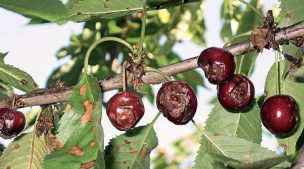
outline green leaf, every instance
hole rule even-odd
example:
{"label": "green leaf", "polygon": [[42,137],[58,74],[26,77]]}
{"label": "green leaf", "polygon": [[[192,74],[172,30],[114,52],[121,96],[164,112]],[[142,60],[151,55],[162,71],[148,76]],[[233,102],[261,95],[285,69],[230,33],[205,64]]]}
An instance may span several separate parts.
{"label": "green leaf", "polygon": [[38,17],[49,21],[54,21],[66,15],[67,10],[66,9],[62,2],[58,0],[0,0],[0,7],[1,7],[23,15],[30,16]]}
{"label": "green leaf", "polygon": [[30,75],[23,71],[10,65],[5,64],[1,62],[0,63],[0,79],[4,82],[21,90],[27,92],[32,91],[36,89],[36,84]]}
{"label": "green leaf", "polygon": [[3,98],[9,96],[13,96],[11,95],[15,92],[13,92],[13,88],[9,85],[5,83],[0,80],[0,98]]}
{"label": "green leaf", "polygon": [[200,86],[202,87],[206,87],[204,81],[203,77],[195,70],[191,70],[189,71],[175,75],[176,79],[176,80],[180,80],[185,81],[190,85],[195,92],[197,92],[197,88]]}
{"label": "green leaf", "polygon": [[212,132],[216,135],[226,135],[233,136],[246,139],[255,143],[260,143],[262,139],[262,133],[260,115],[260,110],[258,104],[254,101],[251,105],[249,109],[243,111],[237,112],[230,112],[225,109],[216,101],[215,106],[211,112],[210,111],[209,117],[206,122],[206,127],[205,127],[207,131]]}
{"label": "green leaf", "polygon": [[9,52],[3,53],[0,52],[0,62],[4,63],[4,59],[5,57],[8,53]]}
{"label": "green leaf", "polygon": [[102,128],[100,124],[101,116],[101,90],[98,81],[90,75],[84,74],[81,81],[75,86],[66,106],[65,112],[60,121],[60,125],[58,132],[57,139],[61,146],[47,156],[43,164],[45,169],[62,168],[62,163],[67,169],[71,168],[71,169],[91,166],[98,169],[104,169],[104,159],[102,155],[104,153],[103,144],[103,137],[104,139]]}
{"label": "green leaf", "polygon": [[110,140],[109,144],[106,148],[106,168],[109,169],[127,168],[130,169],[149,169],[150,163],[150,154],[153,149],[158,145],[158,141],[154,130],[152,124],[149,125],[138,127],[128,131],[124,134]]}
{"label": "green leaf", "polygon": [[304,1],[302,0],[279,0],[280,4],[280,8],[281,10],[279,14],[279,27],[284,27],[289,26],[293,24],[297,23],[303,20],[304,20],[303,9],[304,11]]}
{"label": "green leaf", "polygon": [[48,152],[47,147],[45,143],[44,137],[36,137],[35,132],[29,132],[31,133],[24,134],[16,138],[5,150],[0,158],[0,167],[4,169],[10,168],[15,169],[42,169],[41,163],[43,159],[47,154]]}
{"label": "green leaf", "polygon": [[[204,157],[207,153],[211,153],[226,157],[246,163],[254,163],[260,161],[265,160],[269,158],[281,157],[283,156],[278,155],[274,152],[260,146],[260,145],[244,139],[230,136],[218,135],[214,135],[213,133],[202,131],[202,137],[200,142],[200,146],[195,162],[194,168],[197,169],[207,168],[203,166],[212,166],[212,163],[214,163],[214,158],[209,159]],[[209,167],[210,169],[213,167]]]}
{"label": "green leaf", "polygon": [[[281,79],[280,82],[281,90],[281,94],[284,94],[292,96],[296,101],[298,105],[300,116],[300,117],[304,117],[304,94],[303,96],[304,90],[304,85],[303,81],[298,81],[294,79],[290,78],[289,74],[285,79]],[[286,151],[288,155],[293,153],[296,147],[296,143],[303,130],[304,126],[304,118],[299,118],[299,122],[297,130],[290,136],[286,138],[277,138],[279,142],[279,143]],[[267,76],[266,80],[265,89],[265,93],[267,94],[267,98],[266,99],[271,96],[276,95],[276,86],[277,76],[275,63],[271,68]],[[284,66],[286,61],[281,61],[280,64],[280,70],[284,70]]]}
{"label": "green leaf", "polygon": [[[294,46],[296,45],[290,44],[288,45],[284,45],[283,48],[283,52],[289,55],[299,59],[303,54],[302,50],[301,49],[301,48]],[[288,61],[283,63],[285,64],[284,66],[284,70],[282,70],[283,72],[282,77],[283,79],[286,78],[287,73],[290,73],[291,76],[293,69],[291,72],[290,70],[291,66],[290,68],[291,64],[292,66],[291,62]]]}

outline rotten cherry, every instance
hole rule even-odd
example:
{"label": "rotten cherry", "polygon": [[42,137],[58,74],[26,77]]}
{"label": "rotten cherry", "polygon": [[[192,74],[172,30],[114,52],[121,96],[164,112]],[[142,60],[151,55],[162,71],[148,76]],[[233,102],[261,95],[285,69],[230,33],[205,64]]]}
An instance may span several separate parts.
{"label": "rotten cherry", "polygon": [[14,137],[18,135],[23,129],[25,125],[25,121],[26,121],[24,116],[21,112],[7,108],[1,108],[0,111],[0,137],[4,138],[5,139],[9,139]]}
{"label": "rotten cherry", "polygon": [[233,75],[235,70],[236,65],[235,64],[234,57],[231,52],[222,48],[212,47],[210,47],[201,52],[201,53],[198,58],[197,62],[198,66],[202,68],[205,73],[206,78],[208,79],[210,83],[215,84],[222,84],[229,80]]}
{"label": "rotten cherry", "polygon": [[278,137],[283,137],[287,136],[293,132],[297,125],[298,121],[298,107],[296,102],[294,98],[288,95],[274,95],[266,100],[262,105],[260,114],[261,116],[262,122],[267,129],[272,133]]}
{"label": "rotten cherry", "polygon": [[113,126],[117,128],[119,130],[124,131],[133,128],[139,121],[143,116],[144,114],[144,106],[142,101],[140,97],[137,95],[133,93],[128,91],[123,91],[125,92],[120,92],[116,94],[107,102],[106,111],[109,118]]}
{"label": "rotten cherry", "polygon": [[156,103],[159,110],[167,119],[175,124],[179,125],[183,125],[188,123],[193,117],[195,114],[197,107],[197,99],[195,94],[191,87],[186,83],[182,81],[171,81],[164,83],[157,93]]}
{"label": "rotten cherry", "polygon": [[220,103],[223,107],[229,110],[241,110],[245,109],[249,106],[252,101],[254,97],[255,89],[254,91],[254,86],[250,80],[244,76],[243,75],[235,74],[230,81],[226,82],[228,83],[218,85],[218,92],[217,96]]}

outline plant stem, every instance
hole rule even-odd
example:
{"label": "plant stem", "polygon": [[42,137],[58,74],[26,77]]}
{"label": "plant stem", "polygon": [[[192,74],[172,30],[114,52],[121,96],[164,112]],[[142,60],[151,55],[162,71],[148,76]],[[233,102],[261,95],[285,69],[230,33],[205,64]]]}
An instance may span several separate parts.
{"label": "plant stem", "polygon": [[191,121],[194,125],[199,131],[200,132],[205,135],[206,135],[203,130],[203,129],[200,128],[196,122],[192,119],[191,120]]}
{"label": "plant stem", "polygon": [[137,52],[138,56],[140,56],[143,50],[144,39],[145,35],[146,19],[147,12],[146,9],[146,0],[143,0],[143,9],[142,16],[143,14],[142,19],[141,34],[140,39],[140,43],[139,50]]}
{"label": "plant stem", "polygon": [[122,76],[123,80],[122,78],[123,84],[123,91],[126,91],[127,85],[127,78],[126,71],[126,67],[128,63],[128,61],[124,61],[123,63],[122,70]]}
{"label": "plant stem", "polygon": [[99,39],[92,44],[87,51],[85,56],[84,63],[84,68],[86,73],[89,74],[88,65],[89,57],[93,49],[99,44],[103,42],[110,41],[114,41],[122,44],[129,48],[129,50],[133,51],[131,45],[129,43],[122,39],[115,37],[106,37]]}
{"label": "plant stem", "polygon": [[251,9],[259,16],[262,18],[264,18],[264,15],[249,3],[243,0],[239,0],[239,1],[247,6]]}
{"label": "plant stem", "polygon": [[280,70],[279,57],[278,59],[279,55],[278,57],[279,53],[277,51],[275,54],[276,71],[276,94],[280,95],[281,93],[280,78],[281,80],[280,75]]}
{"label": "plant stem", "polygon": [[158,69],[153,68],[148,66],[145,66],[145,71],[148,71],[157,73],[163,76],[167,81],[171,81],[172,79],[166,74]]}
{"label": "plant stem", "polygon": [[162,112],[158,112],[156,116],[155,116],[150,124],[151,125],[153,126],[157,120],[161,113]]}

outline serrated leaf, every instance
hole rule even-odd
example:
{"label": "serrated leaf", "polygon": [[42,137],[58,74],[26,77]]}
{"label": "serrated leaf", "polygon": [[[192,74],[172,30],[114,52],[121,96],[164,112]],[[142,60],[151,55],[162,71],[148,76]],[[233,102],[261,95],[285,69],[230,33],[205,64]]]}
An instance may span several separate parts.
{"label": "serrated leaf", "polygon": [[61,1],[57,0],[10,0],[0,0],[0,7],[1,7],[23,15],[29,16],[33,16],[48,20],[49,21],[54,21],[61,17],[65,16],[66,12],[67,12],[65,7],[62,3]]}
{"label": "serrated leaf", "polygon": [[36,137],[35,133],[33,132],[29,132],[31,133],[24,134],[15,139],[15,141],[10,144],[9,145],[5,150],[0,158],[0,168],[3,169],[11,168],[14,169],[42,169],[41,163],[43,159],[48,152],[47,147],[44,140],[44,137]]}
{"label": "serrated leaf", "polygon": [[204,166],[211,166],[212,163],[214,163],[214,159],[208,159],[202,158],[208,153],[213,153],[222,156],[228,157],[235,160],[241,161],[245,163],[254,163],[259,161],[268,159],[269,158],[280,157],[279,155],[275,154],[276,153],[265,148],[260,147],[260,145],[241,138],[238,138],[230,136],[215,135],[212,133],[205,131],[203,131],[202,137],[200,143],[200,147],[196,156],[194,168],[196,169],[200,169],[202,168],[211,169],[211,167],[207,168]]}
{"label": "serrated leaf", "polygon": [[11,96],[13,93],[13,88],[9,85],[5,83],[0,80],[0,98],[5,98],[3,97]]}
{"label": "serrated leaf", "polygon": [[36,84],[30,75],[23,71],[17,68],[10,65],[5,64],[1,62],[0,63],[0,78],[2,81],[23,91],[29,92],[35,90],[36,88]]}
{"label": "serrated leaf", "polygon": [[[281,79],[280,82],[281,90],[281,94],[284,94],[292,96],[296,101],[298,105],[300,117],[304,117],[304,94],[303,96],[304,90],[304,85],[303,81],[298,81],[294,79],[290,78],[289,74],[285,79]],[[279,142],[280,145],[285,149],[287,154],[292,154],[296,147],[296,143],[304,127],[304,118],[299,118],[299,122],[297,130],[290,136],[286,138],[277,138]],[[269,71],[266,79],[265,90],[267,97],[266,99],[271,96],[276,95],[276,87],[277,75],[276,68],[275,64],[274,64]],[[284,66],[286,61],[282,61],[281,63],[280,61],[280,70],[284,70]]]}
{"label": "serrated leaf", "polygon": [[8,53],[9,52],[3,53],[0,52],[0,62],[4,63],[4,59],[5,57]]}
{"label": "serrated leaf", "polygon": [[121,168],[136,169],[149,169],[150,163],[150,154],[153,149],[158,145],[156,134],[152,125],[151,124],[145,126],[137,127],[133,129],[128,131],[124,134],[110,140],[109,144],[106,148],[106,169],[117,169]]}
{"label": "serrated leaf", "polygon": [[99,169],[104,169],[104,157],[102,156],[104,152],[103,145],[103,140],[104,138],[102,128],[100,124],[101,116],[101,90],[98,81],[90,75],[83,75],[82,80],[75,86],[66,106],[65,112],[60,121],[60,125],[58,131],[57,140],[60,146],[48,156],[46,158],[43,164],[45,169],[61,168],[64,163],[66,169],[82,168],[91,168],[89,166]]}
{"label": "serrated leaf", "polygon": [[279,0],[280,4],[280,8],[281,10],[279,14],[279,27],[284,27],[289,26],[296,23],[301,21],[304,20],[303,9],[304,11],[304,1],[302,0]]}
{"label": "serrated leaf", "polygon": [[210,113],[206,123],[205,129],[208,131],[213,132],[214,134],[234,136],[236,137],[243,138],[256,143],[260,143],[262,139],[262,133],[260,115],[260,110],[258,104],[254,100],[249,109],[243,111],[237,112],[230,112],[225,109],[220,105],[218,101],[215,104],[215,106]]}

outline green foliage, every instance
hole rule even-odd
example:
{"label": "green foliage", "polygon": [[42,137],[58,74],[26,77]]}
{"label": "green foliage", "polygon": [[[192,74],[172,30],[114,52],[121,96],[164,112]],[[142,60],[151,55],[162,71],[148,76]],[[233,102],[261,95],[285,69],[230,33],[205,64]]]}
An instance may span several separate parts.
{"label": "green foliage", "polygon": [[103,138],[104,138],[102,128],[100,124],[101,116],[101,97],[100,88],[97,80],[90,75],[83,75],[82,79],[77,86],[75,86],[67,104],[65,112],[60,121],[60,125],[58,132],[57,139],[61,146],[57,147],[57,149],[47,156],[43,164],[45,169],[61,168],[64,163],[65,168],[80,168],[91,164],[94,168],[103,169],[104,167],[104,162]]}
{"label": "green foliage", "polygon": [[304,1],[300,0],[279,0],[280,4],[280,8],[281,10],[279,14],[279,27],[285,27],[299,22],[303,20],[304,20],[303,12],[304,8]]}
{"label": "green foliage", "polygon": [[7,147],[0,158],[0,168],[7,169],[7,168],[20,169],[42,169],[41,163],[42,163],[43,158],[47,155],[48,151],[48,150],[45,143],[44,137],[40,137],[38,138],[35,134],[35,132],[31,132],[19,136]]}
{"label": "green foliage", "polygon": [[256,102],[252,103],[249,109],[243,111],[237,112],[230,112],[225,109],[216,101],[215,106],[209,115],[209,118],[207,119],[205,129],[210,132],[212,132],[216,135],[227,135],[246,139],[255,143],[260,143],[262,139],[262,135],[261,122],[259,113],[260,111],[259,107]]}
{"label": "green foliage", "polygon": [[[303,81],[299,81],[296,79],[294,79],[289,76],[288,75],[285,79],[281,79],[280,82],[281,90],[281,94],[286,94],[294,97],[298,105],[300,116],[300,117],[304,117],[304,102],[303,104],[304,96],[303,94],[304,90],[304,85]],[[284,138],[277,138],[279,142],[280,146],[282,146],[285,150],[288,155],[293,153],[295,150],[297,141],[303,130],[304,126],[304,118],[299,118],[299,122],[297,130],[290,137]],[[271,67],[266,79],[265,90],[266,95],[267,93],[267,97],[266,99],[271,96],[278,94],[276,91],[277,87],[276,83],[277,79],[277,71],[275,64]],[[280,70],[284,70],[284,66],[286,61],[281,61],[280,64]]]}
{"label": "green foliage", "polygon": [[108,144],[105,151],[106,153],[106,169],[118,169],[122,168],[137,169],[149,169],[150,163],[150,154],[153,149],[158,146],[158,141],[154,130],[152,124],[148,125],[134,128],[121,135],[110,140],[109,145]]}

